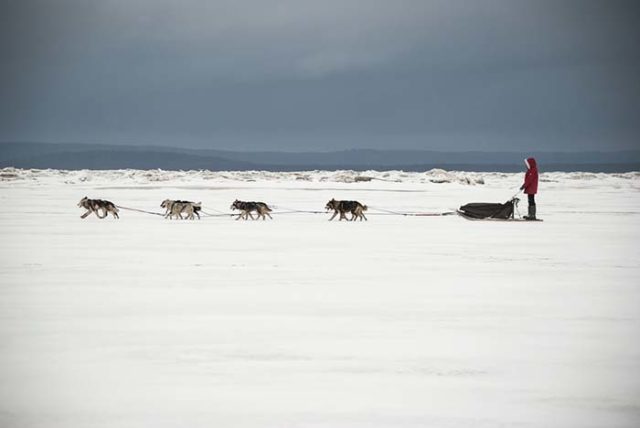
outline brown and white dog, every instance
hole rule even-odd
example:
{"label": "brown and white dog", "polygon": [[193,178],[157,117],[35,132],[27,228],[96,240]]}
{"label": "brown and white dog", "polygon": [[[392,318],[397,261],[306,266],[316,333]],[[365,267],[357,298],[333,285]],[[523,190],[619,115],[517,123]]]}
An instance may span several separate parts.
{"label": "brown and white dog", "polygon": [[[358,219],[367,221],[367,219],[363,212],[369,208],[365,205],[364,205],[357,201],[341,201],[332,199],[326,204],[325,209],[328,211],[333,210],[334,212],[333,216],[328,220],[330,221],[334,219],[339,213],[339,221],[343,220],[352,221]],[[346,214],[348,211],[353,216],[349,219],[347,219]]]}
{"label": "brown and white dog", "polygon": [[199,211],[201,210],[201,202],[195,203],[190,201],[172,200],[167,199],[162,202],[160,206],[166,210],[164,217],[167,218],[172,219],[175,217],[177,219],[183,219],[182,213],[186,214],[186,219],[194,220],[194,215],[200,219]]}

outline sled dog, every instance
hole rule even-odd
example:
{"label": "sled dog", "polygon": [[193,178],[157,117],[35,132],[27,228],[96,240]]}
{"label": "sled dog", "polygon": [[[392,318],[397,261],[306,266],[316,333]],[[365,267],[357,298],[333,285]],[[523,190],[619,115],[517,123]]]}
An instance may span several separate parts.
{"label": "sled dog", "polygon": [[[102,219],[107,217],[108,213],[111,213],[114,218],[117,219],[119,218],[118,214],[119,210],[112,202],[106,200],[96,199],[90,199],[86,196],[82,198],[78,204],[78,207],[84,208],[88,211],[82,215],[81,218],[85,218],[92,213],[95,213],[97,217]],[[102,209],[103,214],[99,213]]]}
{"label": "sled dog", "polygon": [[186,214],[186,219],[194,220],[194,215],[200,219],[199,211],[201,211],[201,202],[195,203],[190,201],[172,200],[167,199],[162,202],[160,206],[166,210],[164,217],[167,218],[172,219],[175,217],[177,219],[183,219],[182,214]]}
{"label": "sled dog", "polygon": [[272,216],[270,215],[271,209],[266,203],[262,202],[249,202],[241,201],[236,199],[232,204],[230,208],[233,210],[240,210],[240,214],[236,217],[236,221],[242,218],[247,221],[249,216],[253,220],[255,219],[251,213],[255,211],[257,214],[257,219],[261,218],[265,221],[267,215],[272,220]]}
{"label": "sled dog", "polygon": [[[328,220],[330,221],[334,219],[338,214],[340,215],[339,220],[340,221],[344,219],[348,221],[353,221],[359,218],[361,222],[363,220],[367,221],[367,219],[363,212],[369,208],[365,205],[364,205],[357,201],[340,201],[332,199],[326,204],[325,209],[328,211],[333,210],[334,212],[333,216]],[[346,214],[347,212],[351,213],[351,218],[347,220]]]}

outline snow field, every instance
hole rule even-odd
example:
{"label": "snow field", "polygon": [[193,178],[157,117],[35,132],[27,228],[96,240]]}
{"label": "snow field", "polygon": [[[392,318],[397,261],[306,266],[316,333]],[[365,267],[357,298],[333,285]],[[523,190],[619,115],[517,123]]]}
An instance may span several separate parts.
{"label": "snow field", "polygon": [[[432,217],[369,216],[369,222],[327,222],[329,215],[282,214],[271,221],[237,222],[225,217],[180,222],[123,210],[120,220],[79,219],[83,211],[75,205],[84,196],[108,199],[120,205],[159,212],[163,198],[202,201],[204,207],[226,212],[233,199],[263,200],[277,209],[321,210],[330,198],[360,200],[371,207],[402,211],[443,212],[468,202],[505,202],[519,186],[522,174],[366,172],[242,173],[111,171],[29,171],[4,169],[0,177],[0,237],[0,427],[419,427],[636,427],[640,421],[639,264],[640,174],[543,173],[538,204],[543,223],[468,222],[456,216]],[[353,177],[365,175],[373,180],[356,182]]]}

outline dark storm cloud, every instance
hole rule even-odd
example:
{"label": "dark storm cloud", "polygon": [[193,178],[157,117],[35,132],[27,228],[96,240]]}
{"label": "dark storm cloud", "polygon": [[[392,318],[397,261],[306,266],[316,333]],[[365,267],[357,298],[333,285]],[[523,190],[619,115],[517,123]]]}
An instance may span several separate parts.
{"label": "dark storm cloud", "polygon": [[319,149],[398,146],[412,148],[496,149],[533,147],[537,149],[634,148],[640,132],[638,114],[640,110],[638,9],[632,1],[278,1],[145,1],[135,0],[67,1],[24,1],[3,2],[0,83],[0,140],[74,141],[182,145],[222,148]]}

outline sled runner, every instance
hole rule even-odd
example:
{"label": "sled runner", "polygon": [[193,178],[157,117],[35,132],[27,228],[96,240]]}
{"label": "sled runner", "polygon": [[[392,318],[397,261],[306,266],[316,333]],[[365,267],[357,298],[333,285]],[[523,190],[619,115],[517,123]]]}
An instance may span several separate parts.
{"label": "sled runner", "polygon": [[530,220],[523,218],[510,218],[506,219],[498,218],[476,218],[470,217],[466,215],[461,211],[457,211],[457,214],[463,218],[470,221],[485,221],[508,222],[542,222],[543,220],[538,218]]}

